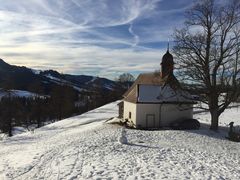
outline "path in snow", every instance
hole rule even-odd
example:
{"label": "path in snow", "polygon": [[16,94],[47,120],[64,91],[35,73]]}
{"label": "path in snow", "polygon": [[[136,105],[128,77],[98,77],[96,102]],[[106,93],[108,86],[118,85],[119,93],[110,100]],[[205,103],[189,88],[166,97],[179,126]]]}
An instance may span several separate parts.
{"label": "path in snow", "polygon": [[[117,125],[106,124],[104,121],[117,115],[117,109],[116,102],[80,116],[61,121],[36,130],[34,134],[28,133],[16,136],[0,143],[0,178],[11,179],[31,180],[34,179],[94,179],[191,179],[240,179],[240,143],[236,143],[228,141],[224,138],[225,134],[222,132],[218,133],[210,132],[204,128],[198,131],[174,131],[170,130],[148,131],[144,131],[127,129],[126,131],[129,144],[125,145],[117,142],[122,132],[121,127]],[[203,113],[203,122],[206,117]],[[202,118],[199,114],[197,118]]]}

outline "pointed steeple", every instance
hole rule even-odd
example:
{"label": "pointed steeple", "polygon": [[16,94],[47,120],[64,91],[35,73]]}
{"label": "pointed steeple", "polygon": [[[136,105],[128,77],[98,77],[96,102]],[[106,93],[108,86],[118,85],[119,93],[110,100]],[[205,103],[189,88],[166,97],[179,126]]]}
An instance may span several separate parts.
{"label": "pointed steeple", "polygon": [[173,58],[173,57],[169,51],[169,43],[168,41],[167,51],[163,57],[162,58],[161,67],[162,71],[161,69],[162,78],[163,78],[168,75],[173,74],[174,63]]}

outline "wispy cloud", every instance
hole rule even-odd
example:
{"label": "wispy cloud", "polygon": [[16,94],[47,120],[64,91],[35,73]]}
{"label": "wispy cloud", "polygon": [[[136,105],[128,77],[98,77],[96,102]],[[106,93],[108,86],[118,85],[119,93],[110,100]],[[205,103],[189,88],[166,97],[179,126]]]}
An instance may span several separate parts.
{"label": "wispy cloud", "polygon": [[182,20],[179,16],[189,4],[190,0],[184,0],[184,2],[173,7],[165,0],[120,0],[116,1],[108,0],[88,0],[84,1],[80,0],[35,0],[13,1],[0,0],[0,25],[1,29],[0,34],[0,56],[10,63],[44,69],[54,68],[62,72],[80,74],[89,74],[102,76],[106,76],[112,78],[120,73],[129,71],[135,74],[142,72],[153,70],[160,61],[163,51],[162,45],[171,34],[171,28],[178,24]]}
{"label": "wispy cloud", "polygon": [[132,46],[133,47],[137,46],[139,42],[139,36],[136,34],[135,33],[133,30],[133,23],[130,23],[129,29],[129,33],[133,36],[134,40],[134,42]]}

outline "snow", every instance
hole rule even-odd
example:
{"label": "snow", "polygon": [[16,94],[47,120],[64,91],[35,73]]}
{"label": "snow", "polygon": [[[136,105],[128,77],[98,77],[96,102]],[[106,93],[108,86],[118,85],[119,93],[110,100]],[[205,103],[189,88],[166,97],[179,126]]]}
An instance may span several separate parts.
{"label": "snow", "polygon": [[27,91],[19,90],[11,90],[8,92],[1,90],[0,93],[0,98],[5,97],[3,96],[8,96],[9,94],[14,97],[24,97],[28,98],[39,97],[40,95]]}
{"label": "snow", "polygon": [[34,74],[39,75],[42,71],[41,70],[31,69],[31,70]]}
{"label": "snow", "polygon": [[112,91],[114,90],[113,85],[111,84],[107,85],[104,86],[104,87],[109,90]]}
{"label": "snow", "polygon": [[192,102],[192,97],[186,92],[179,90],[175,90],[168,85],[164,86],[150,85],[145,85],[141,84],[143,85],[139,85],[139,97],[138,101],[141,102],[181,102]]}
{"label": "snow", "polygon": [[80,92],[84,91],[84,89],[82,88],[80,88],[76,86],[72,85],[72,87],[76,90]]}
{"label": "snow", "polygon": [[[240,126],[240,104],[238,103],[230,106],[230,108],[226,109],[224,113],[221,114],[220,118],[219,125],[224,127],[228,126],[230,122],[234,122],[234,127],[235,125]],[[210,113],[206,112],[201,112],[203,113],[197,113],[194,115],[196,119],[197,119],[203,123],[208,124],[212,123],[210,121],[211,118]]]}
{"label": "snow", "polygon": [[49,74],[45,75],[45,77],[49,78],[51,81],[52,79],[52,82],[57,84],[62,85],[64,84],[69,85],[75,89],[76,90],[80,92],[81,92],[85,89],[81,88],[80,88],[72,83],[63,79],[57,78]]}
{"label": "snow", "polygon": [[20,127],[13,127],[12,134],[14,135],[23,134],[21,133],[26,133],[28,130],[26,128]]}
{"label": "snow", "polygon": [[[205,112],[195,115],[195,117],[204,123],[200,130],[192,131],[183,131],[165,130],[147,131],[131,129],[125,129],[115,123],[109,123],[113,120],[116,121],[117,111],[117,102],[115,102],[76,117],[66,119],[46,126],[31,132],[24,133],[10,138],[4,138],[0,143],[0,179],[8,180],[11,179],[23,180],[42,179],[78,179],[82,180],[89,179],[236,179],[240,179],[240,143],[231,142],[225,139],[227,132],[224,125],[233,120],[236,124],[240,124],[240,109],[236,108],[227,109],[221,117],[220,124],[223,126],[218,133],[209,131],[209,114]],[[127,142],[123,143],[119,143],[119,138],[123,136],[127,138]]]}
{"label": "snow", "polygon": [[50,79],[54,81],[52,82],[55,82],[59,84],[68,83],[69,83],[69,82],[59,78],[55,77],[50,74],[48,74],[44,76]]}
{"label": "snow", "polygon": [[98,79],[98,77],[92,77],[92,79],[85,84],[89,84],[92,83]]}

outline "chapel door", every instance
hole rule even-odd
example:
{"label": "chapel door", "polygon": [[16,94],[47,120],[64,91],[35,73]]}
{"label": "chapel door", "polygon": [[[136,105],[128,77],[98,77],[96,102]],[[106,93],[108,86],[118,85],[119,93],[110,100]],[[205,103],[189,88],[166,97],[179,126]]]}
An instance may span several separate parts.
{"label": "chapel door", "polygon": [[146,117],[146,127],[149,128],[155,128],[155,115],[153,114],[147,114]]}

